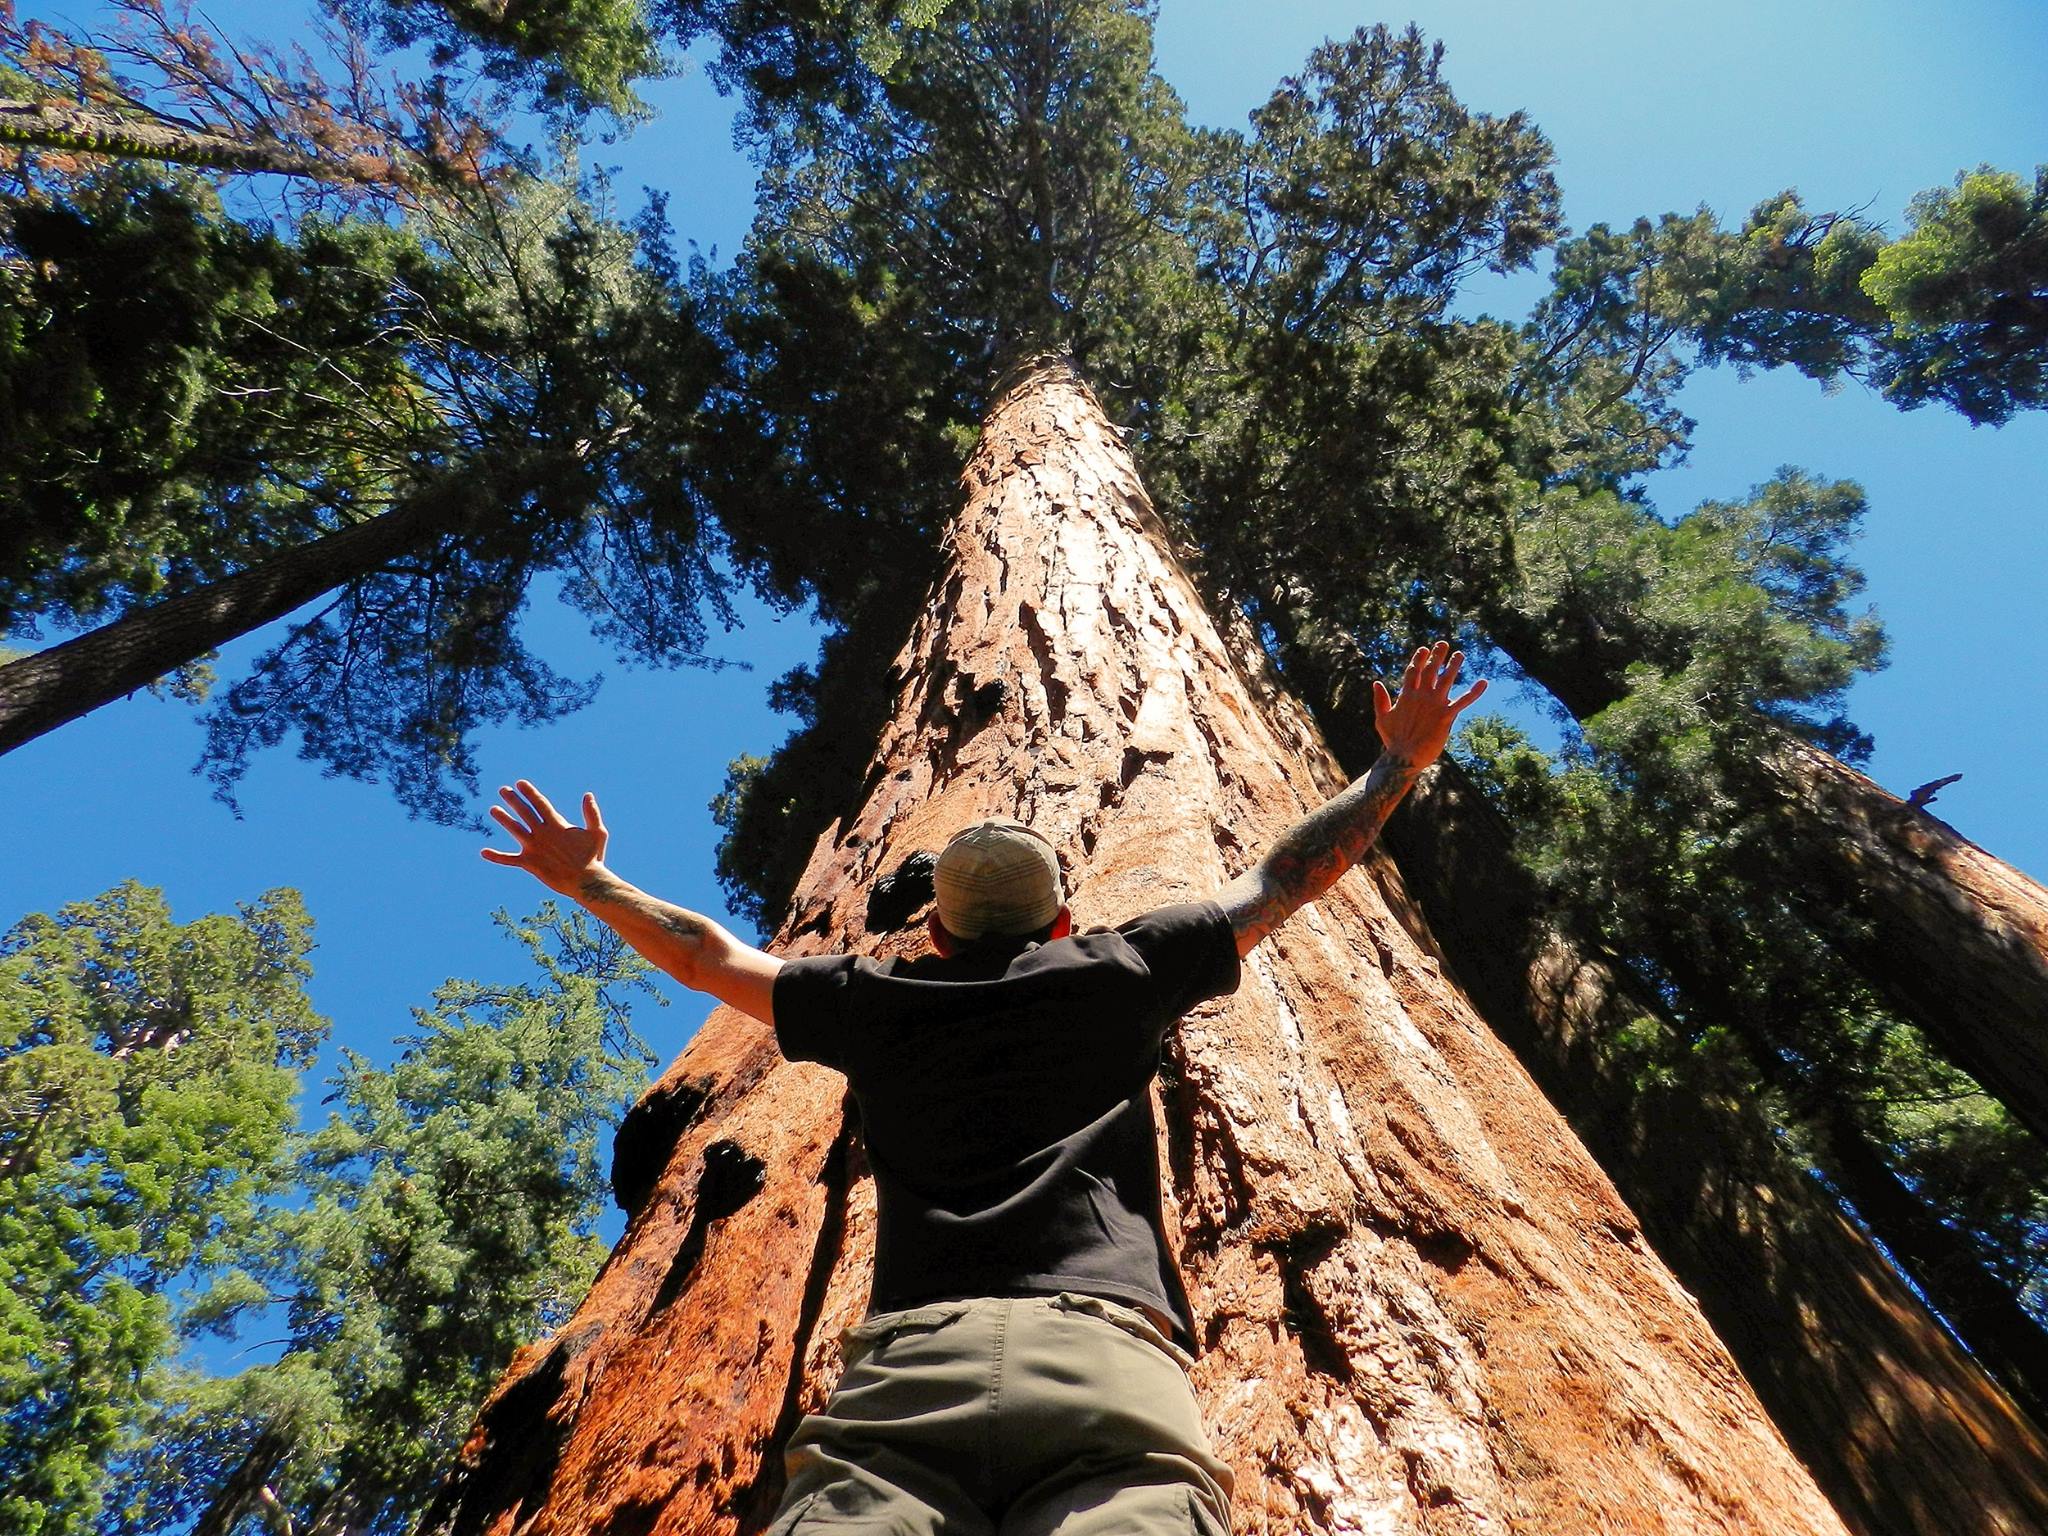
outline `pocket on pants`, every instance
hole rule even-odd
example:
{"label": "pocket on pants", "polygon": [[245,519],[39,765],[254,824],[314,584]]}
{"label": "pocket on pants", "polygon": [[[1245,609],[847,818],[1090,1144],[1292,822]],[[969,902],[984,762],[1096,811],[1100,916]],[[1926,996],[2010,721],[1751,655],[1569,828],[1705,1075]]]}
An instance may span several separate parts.
{"label": "pocket on pants", "polygon": [[969,1303],[959,1302],[937,1304],[872,1315],[840,1332],[839,1343],[845,1364],[850,1367],[896,1338],[913,1333],[929,1333],[954,1322],[966,1314]]}
{"label": "pocket on pants", "polygon": [[783,1512],[764,1532],[764,1536],[796,1536],[803,1524],[806,1514],[818,1500],[820,1495],[814,1492]]}
{"label": "pocket on pants", "polygon": [[1184,1348],[1175,1342],[1144,1314],[1135,1308],[1086,1293],[1062,1292],[1050,1298],[1054,1305],[1065,1311],[1094,1316],[1150,1344],[1168,1356],[1185,1372],[1192,1368],[1193,1359]]}

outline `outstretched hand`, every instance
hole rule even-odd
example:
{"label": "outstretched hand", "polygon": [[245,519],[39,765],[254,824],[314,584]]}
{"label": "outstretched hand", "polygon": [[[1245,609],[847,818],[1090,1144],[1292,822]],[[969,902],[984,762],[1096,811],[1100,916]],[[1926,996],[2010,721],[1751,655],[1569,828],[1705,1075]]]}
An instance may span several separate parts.
{"label": "outstretched hand", "polygon": [[1390,695],[1383,682],[1373,682],[1376,726],[1385,749],[1420,771],[1441,755],[1457,715],[1483,694],[1488,684],[1478,680],[1457,699],[1449,696],[1465,657],[1461,651],[1452,651],[1448,641],[1417,649],[1404,672],[1398,700]]}
{"label": "outstretched hand", "polygon": [[517,853],[487,847],[481,851],[485,861],[525,870],[557,893],[573,896],[590,871],[601,868],[608,837],[594,794],[585,793],[582,804],[583,826],[571,825],[531,782],[520,779],[515,788],[501,788],[500,795],[509,807],[492,805],[490,814],[513,835],[519,846]]}

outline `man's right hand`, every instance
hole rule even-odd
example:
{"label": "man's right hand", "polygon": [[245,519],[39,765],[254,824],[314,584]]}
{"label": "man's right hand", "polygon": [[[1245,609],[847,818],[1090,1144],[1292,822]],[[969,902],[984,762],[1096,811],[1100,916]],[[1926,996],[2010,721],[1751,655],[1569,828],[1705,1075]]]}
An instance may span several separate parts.
{"label": "man's right hand", "polygon": [[772,986],[782,961],[738,939],[710,919],[649,896],[606,869],[603,860],[609,838],[593,794],[583,796],[583,826],[571,825],[530,781],[517,780],[515,788],[500,789],[506,806],[491,806],[491,813],[520,844],[516,854],[486,847],[481,855],[490,862],[526,870],[554,891],[578,902],[624,938],[637,952],[677,980],[772,1025]]}
{"label": "man's right hand", "polygon": [[491,815],[512,834],[520,847],[513,854],[493,848],[482,849],[482,857],[492,863],[524,869],[559,894],[576,897],[593,873],[601,871],[609,837],[593,793],[583,796],[583,826],[571,825],[531,782],[521,779],[514,788],[501,788],[500,793],[507,806],[491,806]]}

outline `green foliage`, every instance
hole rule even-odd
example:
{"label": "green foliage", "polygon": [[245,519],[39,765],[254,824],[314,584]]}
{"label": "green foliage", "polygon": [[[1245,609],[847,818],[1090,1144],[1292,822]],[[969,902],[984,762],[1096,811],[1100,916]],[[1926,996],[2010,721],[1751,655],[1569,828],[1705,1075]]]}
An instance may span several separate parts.
{"label": "green foliage", "polygon": [[[250,100],[291,107],[291,141],[365,174],[328,197],[296,193],[254,221],[233,216],[246,201],[197,174],[48,152],[10,163],[0,225],[0,489],[27,511],[0,536],[0,628],[18,633],[97,623],[189,697],[203,690],[205,656],[149,622],[159,599],[202,589],[388,512],[434,509],[410,548],[370,569],[333,563],[329,600],[213,699],[204,763],[227,797],[255,752],[297,734],[303,754],[342,774],[387,780],[414,812],[459,821],[475,788],[471,733],[492,720],[544,721],[581,705],[596,684],[561,676],[523,643],[519,618],[533,583],[556,587],[628,664],[702,663],[709,624],[731,625],[730,590],[751,575],[703,514],[698,433],[724,364],[697,322],[658,202],[632,221],[616,214],[602,178],[508,162],[490,124],[451,110],[435,83],[387,88],[359,52],[346,50],[342,84],[324,88],[306,60],[228,46],[182,17],[143,5],[117,51],[136,66],[116,76],[93,50],[49,26],[0,27],[11,61],[44,92],[114,95],[146,119],[194,121],[226,135],[284,132],[244,121]],[[632,5],[457,7],[493,48],[542,54],[573,36],[610,57]],[[744,459],[746,419],[725,419],[715,452]],[[412,156],[394,182],[391,155]]]}
{"label": "green foliage", "polygon": [[1097,376],[1149,370],[1165,289],[1187,281],[1194,253],[1161,230],[1182,213],[1198,163],[1174,93],[1148,68],[1152,6],[1131,0],[1061,0],[1057,4],[950,4],[933,25],[902,32],[885,69],[852,45],[818,57],[815,35],[795,27],[760,32],[722,66],[729,79],[821,77],[801,95],[756,88],[750,130],[766,172],[759,214],[741,261],[733,301],[753,309],[774,301],[789,269],[829,288],[834,305],[892,320],[910,332],[905,363],[930,372],[922,388],[943,393],[920,414],[931,432],[956,419],[972,429],[995,369],[1022,346],[1060,345]]}
{"label": "green foliage", "polygon": [[2048,1259],[2039,1240],[2048,1211],[2048,1151],[1908,1023],[1889,1014],[1839,954],[1851,917],[1802,898],[1816,854],[1753,781],[1754,762],[1722,756],[1740,750],[1671,679],[1652,675],[1549,758],[1502,720],[1471,721],[1451,749],[1486,795],[1513,822],[1519,859],[1540,877],[1556,911],[1601,937],[1615,959],[1639,975],[1679,1023],[1675,1034],[1646,1023],[1634,1040],[1599,1046],[1647,1092],[1677,1083],[1761,1101],[1791,1144],[1858,1201],[1866,1153],[1844,1142],[1853,1137],[1963,1241],[1963,1255],[1913,1269],[1916,1280],[1946,1307],[1960,1277],[1937,1270],[1975,1263],[1998,1278],[2037,1318],[2048,1317]]}
{"label": "green foliage", "polygon": [[[748,862],[749,852],[786,853],[799,841],[785,824],[792,806],[786,799],[778,804],[771,790],[764,791],[760,782],[772,758],[744,753],[729,763],[723,786],[708,806],[714,823],[723,833],[717,852],[716,876],[733,912],[758,930],[773,928],[777,914],[768,909],[766,892],[793,890],[793,880],[786,882],[759,865]],[[755,818],[768,818],[772,824],[758,831],[744,825]]]}
{"label": "green foliage", "polygon": [[298,1204],[269,1212],[265,1248],[244,1266],[219,1273],[184,1313],[187,1331],[226,1332],[264,1320],[285,1336],[282,1357],[223,1380],[187,1373],[171,1381],[121,1468],[122,1500],[103,1528],[143,1533],[211,1513],[227,1530],[256,1517],[263,1488],[300,1528],[328,1522],[376,1534],[409,1530],[441,1469],[517,1346],[565,1321],[604,1257],[595,1221],[606,1199],[605,1139],[652,1059],[628,1023],[627,1000],[646,985],[646,969],[610,935],[549,905],[531,920],[498,919],[531,956],[538,979],[511,987],[453,980],[438,991],[389,1069],[347,1051],[333,1081],[333,1118],[296,1141],[292,1166]]}
{"label": "green foliage", "polygon": [[[703,510],[691,442],[720,360],[697,326],[657,210],[629,225],[613,216],[600,182],[519,177],[420,206],[405,226],[309,214],[290,235],[231,219],[202,185],[121,171],[21,203],[8,221],[13,254],[0,313],[0,420],[12,428],[0,475],[27,511],[0,547],[0,618],[20,632],[145,616],[153,600],[193,590],[384,511],[438,498],[452,510],[404,556],[372,571],[336,569],[331,599],[219,694],[208,723],[206,765],[226,796],[256,751],[299,733],[302,754],[350,776],[386,779],[413,811],[458,821],[475,786],[470,737],[479,723],[551,719],[586,702],[594,686],[562,677],[523,645],[517,620],[533,582],[558,574],[561,593],[629,663],[702,663],[708,621],[730,625],[730,575]],[[202,659],[166,653],[166,673]]]}
{"label": "green foliage", "polygon": [[[1285,584],[1271,569],[1305,549],[1363,571],[1416,520],[1418,484],[1466,486],[1472,539],[1494,537],[1477,514],[1503,473],[1494,422],[1512,352],[1502,327],[1447,325],[1449,286],[1467,272],[1525,264],[1556,214],[1546,143],[1522,120],[1469,113],[1441,81],[1440,54],[1416,34],[1374,29],[1321,49],[1256,118],[1257,137],[1192,132],[1172,91],[1149,70],[1151,5],[1095,0],[1050,5],[991,3],[949,5],[935,25],[910,35],[887,68],[794,27],[760,32],[725,67],[753,89],[753,130],[768,173],[761,211],[734,274],[705,299],[739,363],[758,424],[742,440],[777,444],[777,455],[712,493],[728,526],[757,526],[746,500],[775,492],[824,616],[871,635],[820,670],[819,695],[843,723],[799,731],[778,766],[749,777],[739,807],[765,795],[759,815],[736,813],[724,871],[773,911],[787,888],[763,872],[790,870],[837,806],[829,795],[856,782],[880,697],[857,709],[846,698],[873,693],[872,654],[897,642],[872,605],[920,584],[957,468],[1003,361],[1034,345],[1066,349],[1134,431],[1154,493],[1231,560],[1231,583],[1259,592]],[[1324,479],[1371,486],[1374,511],[1391,515],[1370,549],[1343,527],[1269,515]]]}
{"label": "green foliage", "polygon": [[1956,188],[1922,191],[1908,207],[1909,231],[1879,252],[1860,285],[1891,322],[1879,383],[1886,394],[1906,407],[1932,400],[1954,407],[1974,422],[2003,423],[2015,410],[2048,405],[2048,166],[2037,169],[2031,189],[2017,176],[1984,167],[1957,177]]}
{"label": "green foliage", "polygon": [[623,226],[602,209],[600,186],[530,180],[513,199],[416,224],[437,255],[434,285],[392,295],[392,320],[413,338],[409,359],[438,405],[429,440],[388,498],[448,495],[464,509],[453,525],[380,571],[338,582],[333,600],[264,655],[221,696],[208,721],[207,765],[226,794],[256,753],[298,732],[302,753],[343,774],[387,781],[412,811],[460,822],[477,787],[470,735],[482,722],[551,720],[586,703],[597,684],[566,679],[525,646],[517,619],[535,583],[558,574],[561,594],[629,664],[703,664],[709,621],[730,627],[732,576],[715,562],[722,543],[704,515],[691,451],[699,404],[720,366],[678,292],[659,223]]}
{"label": "green foliage", "polygon": [[1938,401],[1978,424],[2001,424],[2016,411],[2048,405],[2048,167],[2037,169],[2032,187],[2012,173],[1984,167],[1958,176],[1955,187],[1922,191],[1907,206],[1908,230],[1894,241],[1855,217],[1809,214],[1791,190],[1758,206],[1741,232],[1729,238],[1724,280],[1697,322],[1703,354],[1747,366],[1788,364],[1827,382],[1845,375],[1863,378],[1904,409]]}
{"label": "green foliage", "polygon": [[[643,117],[648,110],[633,89],[635,82],[669,72],[644,0],[455,0],[328,0],[331,5],[363,31],[376,33],[388,47],[402,48],[425,45],[433,68],[445,71],[471,53],[480,54],[484,76],[528,92],[544,106],[579,112],[600,109],[623,118]],[[696,7],[685,4],[675,8],[685,15]]]}
{"label": "green foliage", "polygon": [[[15,926],[0,943],[0,1419],[0,1525],[25,1533],[156,1531],[211,1517],[223,1531],[282,1512],[306,1527],[325,1519],[366,1533],[404,1530],[479,1404],[520,1343],[563,1322],[603,1258],[595,1222],[606,1200],[605,1139],[651,1060],[628,1012],[648,973],[612,934],[548,907],[518,924],[499,914],[538,973],[522,985],[447,982],[387,1069],[344,1051],[325,1126],[295,1132],[291,1099],[327,1028],[304,997],[311,926],[294,892],[273,892],[235,914],[174,924],[159,893],[132,884]],[[225,1377],[175,1363],[180,1338],[282,1335],[278,1358]]]}
{"label": "green foliage", "polygon": [[[1847,550],[1864,507],[1855,485],[1787,468],[1743,499],[1663,517],[1635,478],[1676,460],[1692,433],[1675,391],[1704,362],[1868,378],[1904,405],[1939,398],[1981,421],[2040,401],[2040,190],[1987,170],[1917,200],[1903,238],[1781,193],[1726,230],[1707,210],[1564,235],[1548,143],[1527,119],[1466,108],[1420,32],[1376,27],[1319,47],[1240,132],[1196,132],[1149,64],[1154,7],[1143,0],[957,0],[948,7],[737,1],[674,10],[673,28],[717,33],[722,81],[745,89],[763,201],[734,269],[679,271],[653,221],[623,227],[588,182],[521,179],[408,226],[425,265],[386,303],[405,337],[394,376],[432,403],[417,452],[362,504],[314,500],[330,523],[438,486],[474,486],[495,508],[341,595],[228,695],[215,718],[214,759],[233,768],[290,727],[342,771],[389,774],[412,805],[453,816],[469,722],[548,716],[581,696],[517,646],[515,615],[535,575],[560,571],[594,623],[635,660],[688,660],[725,593],[713,553],[779,604],[812,603],[836,631],[821,662],[779,685],[801,726],[773,758],[738,760],[717,803],[726,889],[764,926],[780,908],[819,830],[850,803],[897,682],[883,668],[923,591],[960,463],[1005,362],[1032,346],[1066,349],[1128,430],[1154,495],[1196,545],[1215,595],[1243,610],[1357,767],[1370,752],[1366,683],[1394,673],[1417,634],[1455,634],[1544,688],[1573,722],[1555,763],[1499,723],[1473,725],[1460,748],[1564,908],[1655,989],[1676,1018],[1605,1044],[1647,1087],[1758,1094],[1822,1168],[1873,1149],[2010,1286],[2038,1297],[2039,1153],[1833,956],[1847,919],[1810,893],[1812,847],[1785,820],[1757,765],[1786,729],[1852,758],[1869,748],[1842,706],[1848,685],[1884,657]],[[406,1485],[404,1466],[349,1470],[303,1426],[344,1417],[344,1391],[307,1342],[244,1409],[192,1393],[185,1443],[218,1460],[256,1445],[305,1511]],[[1527,266],[1554,244],[1551,290],[1524,322],[1459,317],[1460,283]],[[490,45],[537,59],[546,25],[579,7],[513,7]],[[255,1297],[222,1281],[225,1313]]]}
{"label": "green foliage", "polygon": [[[649,112],[634,88],[637,82],[669,74],[676,67],[662,49],[662,36],[679,45],[713,33],[724,43],[729,60],[743,55],[753,59],[782,50],[840,50],[878,70],[896,64],[907,40],[946,9],[947,0],[671,0],[656,6],[644,0],[327,0],[331,7],[393,48],[426,45],[433,68],[447,71],[474,55],[485,77],[521,91],[545,108],[577,114],[599,109],[629,123]],[[764,70],[755,83],[766,87],[770,77]]]}
{"label": "green foliage", "polygon": [[[958,6],[890,67],[771,28],[731,74],[750,86],[769,194],[731,284],[709,301],[765,410],[755,440],[788,445],[774,462],[820,509],[805,542],[830,550],[832,518],[910,550],[936,514],[908,503],[898,466],[937,463],[970,432],[995,366],[1026,341],[1065,346],[1132,433],[1149,487],[1193,536],[1219,597],[1243,608],[1356,767],[1370,751],[1366,683],[1395,673],[1415,634],[1453,634],[1519,668],[1576,719],[1557,764],[1496,724],[1464,749],[1562,906],[1656,990],[1680,1021],[1602,1047],[1657,1091],[1759,1094],[1824,1167],[1853,1135],[1949,1220],[2010,1233],[2033,1231],[2035,1173],[1986,1179],[1985,1147],[2032,1168],[1970,1110],[1904,1125],[1889,1118],[1933,1079],[1885,1085],[1870,1065],[1877,1038],[1905,1038],[1832,951],[1845,919],[1809,893],[1813,850],[1788,828],[1757,765],[1786,729],[1854,759],[1869,746],[1842,707],[1849,684],[1884,659],[1881,627],[1853,606],[1862,582],[1847,553],[1864,508],[1858,487],[1788,467],[1748,496],[1666,520],[1632,484],[1684,452],[1691,430],[1674,393],[1701,362],[1799,366],[1824,379],[1890,366],[1892,321],[1865,283],[1887,246],[1868,224],[1779,196],[1728,231],[1708,211],[1591,230],[1558,246],[1550,292],[1524,324],[1458,318],[1453,303],[1467,275],[1522,267],[1561,235],[1548,144],[1526,119],[1471,113],[1418,33],[1374,28],[1321,47],[1239,134],[1186,131],[1170,92],[1145,80],[1147,6]],[[875,656],[901,632],[880,627],[803,678],[807,723],[772,760],[739,762],[720,801],[723,879],[772,915],[816,833],[850,796],[869,731],[821,724],[825,706],[876,687]],[[834,554],[813,561],[820,593],[870,565]],[[1978,1257],[2010,1279],[2032,1261],[1989,1237]],[[851,635],[869,588],[820,603]]]}
{"label": "green foliage", "polygon": [[160,893],[129,883],[55,913],[21,919],[0,942],[0,1317],[0,1528],[25,1532],[81,1531],[91,1523],[105,1489],[104,1463],[161,1384],[172,1333],[174,1289],[181,1276],[243,1262],[267,1241],[261,1203],[276,1191],[298,1077],[327,1030],[303,994],[311,926],[295,892],[273,891],[238,912],[174,924]]}
{"label": "green foliage", "polygon": [[373,221],[306,220],[294,239],[226,217],[210,187],[187,177],[162,180],[126,170],[78,187],[72,197],[19,204],[9,213],[0,323],[0,492],[13,511],[0,538],[0,624],[33,636],[41,622],[77,629],[202,584],[321,531],[336,508],[375,498],[390,482],[394,448],[433,449],[441,426],[426,383],[406,358],[405,331],[392,323],[394,295],[433,290],[432,263],[414,238]]}
{"label": "green foliage", "polygon": [[1529,663],[1592,731],[1599,720],[1610,744],[1637,735],[1648,751],[1659,737],[1675,745],[1701,731],[1740,730],[1754,718],[1789,725],[1841,755],[1862,756],[1869,744],[1839,712],[1844,692],[1858,674],[1882,665],[1885,641],[1875,617],[1846,607],[1864,582],[1845,554],[1866,509],[1861,490],[1851,482],[1824,482],[1788,466],[1741,503],[1706,502],[1674,524],[1665,524],[1643,505],[1610,492],[1563,487],[1545,494],[1516,524],[1514,584],[1505,603],[1489,603],[1485,618]]}

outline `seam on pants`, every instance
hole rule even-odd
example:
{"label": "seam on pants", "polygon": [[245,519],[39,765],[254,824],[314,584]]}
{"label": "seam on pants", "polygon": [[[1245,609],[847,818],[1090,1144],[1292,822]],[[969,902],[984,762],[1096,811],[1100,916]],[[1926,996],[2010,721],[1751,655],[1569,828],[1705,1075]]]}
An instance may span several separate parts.
{"label": "seam on pants", "polygon": [[1007,1327],[1013,1303],[1006,1299],[995,1313],[987,1429],[987,1441],[984,1468],[984,1495],[992,1496],[998,1481],[999,1417]]}
{"label": "seam on pants", "polygon": [[1186,1494],[1191,1531],[1197,1536],[1209,1536],[1220,1532],[1222,1536],[1228,1536],[1227,1522],[1219,1528],[1213,1513],[1193,1488],[1187,1488]]}

